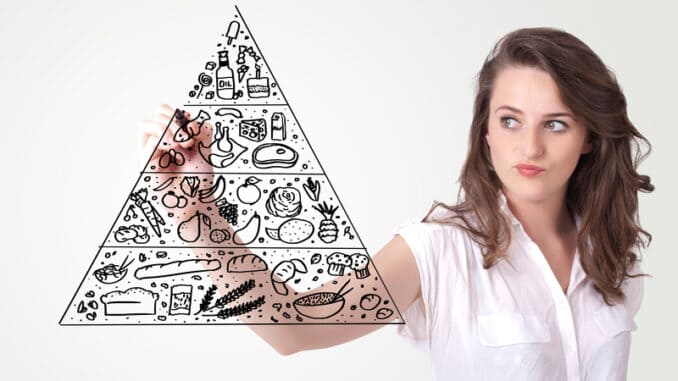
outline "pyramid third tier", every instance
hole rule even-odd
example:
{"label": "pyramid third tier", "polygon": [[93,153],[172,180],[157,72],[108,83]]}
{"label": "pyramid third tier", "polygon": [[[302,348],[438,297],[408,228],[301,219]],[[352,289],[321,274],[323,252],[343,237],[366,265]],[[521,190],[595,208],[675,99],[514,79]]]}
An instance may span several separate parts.
{"label": "pyramid third tier", "polygon": [[112,247],[126,246],[140,247],[264,247],[363,248],[354,228],[325,176],[280,175],[180,174],[144,174],[132,192],[105,241],[105,246]]}
{"label": "pyramid third tier", "polygon": [[185,126],[174,133],[169,128],[163,136],[159,148],[191,139],[198,139],[202,141],[192,149],[194,154],[167,153],[148,163],[144,172],[166,172],[171,171],[192,172],[245,173],[299,173],[310,174],[323,172],[317,159],[289,107],[279,106],[233,105],[229,106],[209,105],[185,105],[185,111],[191,115],[185,119],[175,114],[171,123]]}

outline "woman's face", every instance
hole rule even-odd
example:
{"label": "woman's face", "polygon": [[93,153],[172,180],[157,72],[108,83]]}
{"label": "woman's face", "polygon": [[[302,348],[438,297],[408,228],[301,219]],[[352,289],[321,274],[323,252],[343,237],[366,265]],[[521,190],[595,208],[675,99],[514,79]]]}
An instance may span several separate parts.
{"label": "woman's face", "polygon": [[[533,201],[540,201],[554,197],[563,197],[566,191],[568,180],[575,168],[581,154],[590,152],[592,148],[585,127],[576,122],[570,109],[561,101],[556,83],[546,72],[533,68],[520,66],[506,68],[499,72],[494,84],[494,88],[490,99],[487,140],[490,150],[492,164],[505,192],[516,198]],[[521,169],[521,165],[538,167],[542,170]]]}

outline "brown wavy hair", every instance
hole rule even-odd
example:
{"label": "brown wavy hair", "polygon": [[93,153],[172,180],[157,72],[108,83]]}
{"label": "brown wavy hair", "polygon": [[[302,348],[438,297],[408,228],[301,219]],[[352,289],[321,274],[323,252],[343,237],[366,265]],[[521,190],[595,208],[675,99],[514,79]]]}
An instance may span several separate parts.
{"label": "brown wavy hair", "polygon": [[[498,194],[502,184],[491,166],[489,147],[484,137],[487,132],[490,100],[495,79],[500,71],[509,66],[525,66],[542,70],[550,75],[557,85],[562,101],[574,112],[575,118],[588,129],[593,148],[591,153],[582,155],[568,182],[566,205],[570,213],[582,216],[577,241],[581,266],[593,282],[595,289],[601,293],[606,304],[611,305],[610,299],[623,301],[625,296],[620,286],[626,277],[647,276],[648,274],[630,274],[629,270],[640,258],[633,250],[647,247],[653,236],[639,226],[638,211],[638,191],[651,192],[655,189],[648,176],[639,174],[635,168],[650,152],[651,144],[635,127],[628,118],[626,99],[613,73],[589,47],[575,36],[555,28],[524,28],[513,31],[500,39],[488,55],[479,71],[469,141],[469,150],[459,179],[460,187],[457,197],[457,204],[452,206],[436,201],[423,221],[457,225],[470,234],[471,238],[481,246],[484,268],[488,269],[504,257],[511,240],[511,222],[500,209]],[[439,205],[454,213],[444,218],[433,218],[431,212]],[[645,144],[647,151],[643,153],[640,142]]]}

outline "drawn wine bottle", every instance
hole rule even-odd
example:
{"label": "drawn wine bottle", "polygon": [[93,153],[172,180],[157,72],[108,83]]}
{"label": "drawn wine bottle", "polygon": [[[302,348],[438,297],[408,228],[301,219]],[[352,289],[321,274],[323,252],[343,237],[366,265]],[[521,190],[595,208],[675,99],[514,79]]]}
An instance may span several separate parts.
{"label": "drawn wine bottle", "polygon": [[228,58],[228,50],[218,51],[219,57],[219,66],[216,71],[217,85],[217,96],[221,99],[234,99],[234,77],[233,70],[230,68]]}

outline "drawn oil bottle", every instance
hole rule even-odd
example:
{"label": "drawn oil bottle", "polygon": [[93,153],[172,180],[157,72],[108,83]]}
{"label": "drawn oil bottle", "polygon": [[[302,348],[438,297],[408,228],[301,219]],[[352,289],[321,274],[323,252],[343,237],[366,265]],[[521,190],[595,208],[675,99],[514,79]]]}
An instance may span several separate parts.
{"label": "drawn oil bottle", "polygon": [[219,56],[219,66],[216,71],[217,93],[217,97],[221,99],[234,99],[234,77],[233,70],[230,68],[228,58],[228,51],[224,50],[218,52]]}

